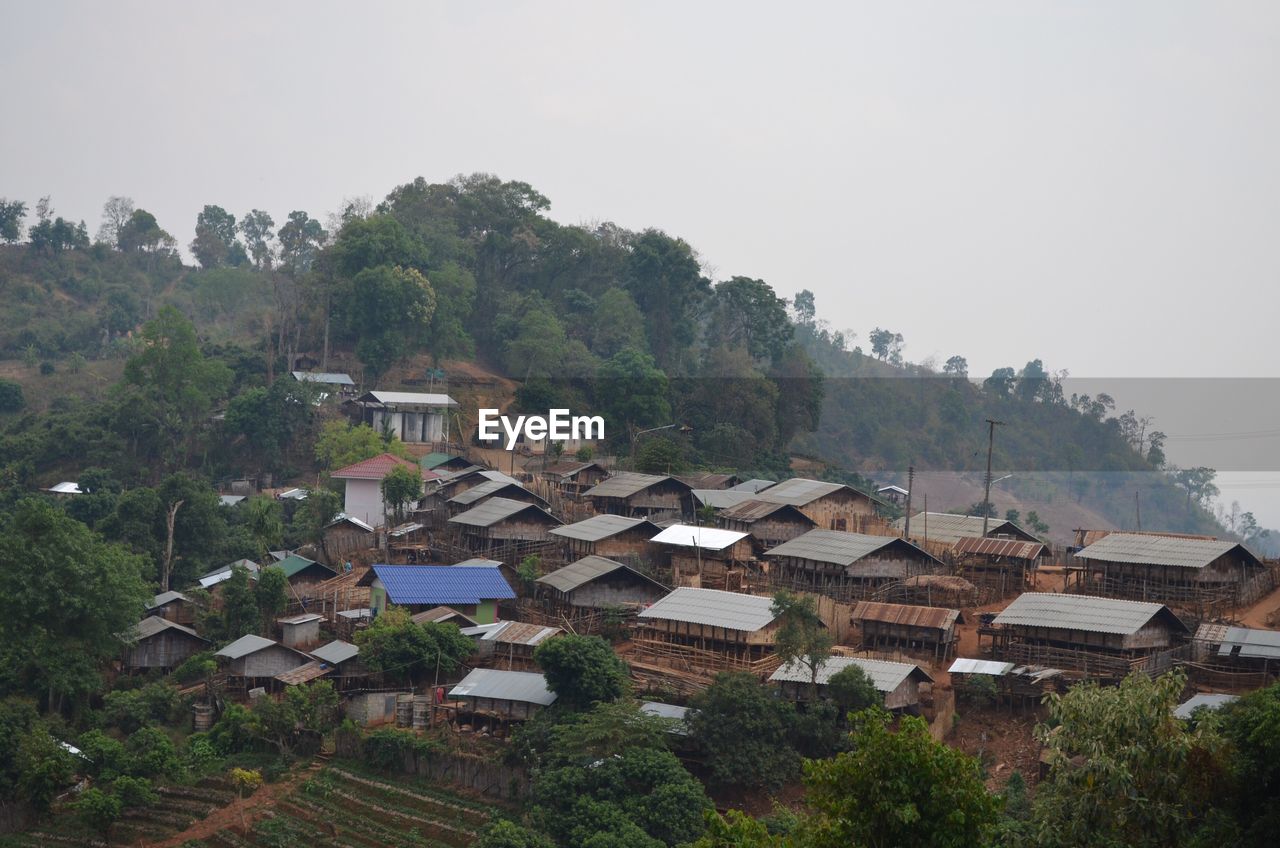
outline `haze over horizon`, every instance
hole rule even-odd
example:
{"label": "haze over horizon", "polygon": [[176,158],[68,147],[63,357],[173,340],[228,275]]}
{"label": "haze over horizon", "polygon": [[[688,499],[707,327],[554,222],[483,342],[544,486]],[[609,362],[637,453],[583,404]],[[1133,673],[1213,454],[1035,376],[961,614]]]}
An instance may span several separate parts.
{"label": "haze over horizon", "polygon": [[[349,196],[381,196],[420,175],[434,182],[477,170],[528,182],[552,200],[551,217],[568,223],[608,219],[631,229],[656,227],[689,240],[718,280],[740,274],[764,279],[786,298],[805,288],[815,291],[819,315],[863,345],[876,325],[902,332],[910,361],[966,356],[974,376],[1035,359],[1079,377],[1280,377],[1270,341],[1280,303],[1280,245],[1273,232],[1280,215],[1280,112],[1274,92],[1280,77],[1280,7],[1269,3],[1093,2],[1047,6],[1012,2],[860,4],[787,9],[761,4],[512,3],[483,8],[458,4],[229,4],[203,8],[149,3],[28,2],[7,5],[0,15],[0,66],[9,82],[0,100],[24,128],[1,137],[2,194],[29,202],[50,194],[57,213],[95,228],[108,195],[129,195],[186,247],[202,205],[268,210],[279,223],[295,208],[321,218]],[[1224,416],[1219,426],[1161,420],[1162,430],[1191,434],[1280,429],[1280,422]],[[1265,524],[1280,525],[1280,488],[1254,486],[1246,494]]]}

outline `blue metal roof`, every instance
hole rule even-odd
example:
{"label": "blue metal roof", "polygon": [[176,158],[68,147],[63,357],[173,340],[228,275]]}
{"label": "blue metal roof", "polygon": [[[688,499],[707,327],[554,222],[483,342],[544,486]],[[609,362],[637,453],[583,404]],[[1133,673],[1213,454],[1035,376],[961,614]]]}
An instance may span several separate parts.
{"label": "blue metal roof", "polygon": [[439,605],[478,604],[485,600],[514,599],[516,595],[498,568],[472,566],[412,565],[372,565],[373,571],[382,582],[391,603],[402,605],[434,604]]}

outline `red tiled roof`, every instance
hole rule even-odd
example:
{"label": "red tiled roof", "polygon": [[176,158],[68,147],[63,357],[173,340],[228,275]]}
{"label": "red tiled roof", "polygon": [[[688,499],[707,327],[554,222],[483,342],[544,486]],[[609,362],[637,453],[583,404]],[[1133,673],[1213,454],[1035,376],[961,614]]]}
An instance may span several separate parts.
{"label": "red tiled roof", "polygon": [[[338,479],[367,479],[382,480],[395,466],[401,466],[412,471],[419,471],[419,465],[386,452],[378,456],[350,465],[332,472],[331,477]],[[423,479],[431,479],[430,472],[423,472]]]}

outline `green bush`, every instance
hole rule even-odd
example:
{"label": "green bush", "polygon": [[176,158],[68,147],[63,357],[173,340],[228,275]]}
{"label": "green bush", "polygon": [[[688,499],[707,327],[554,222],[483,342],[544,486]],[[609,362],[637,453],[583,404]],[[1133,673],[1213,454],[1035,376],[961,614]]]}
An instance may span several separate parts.
{"label": "green bush", "polygon": [[191,656],[173,671],[172,676],[178,683],[187,684],[202,680],[215,672],[217,667],[212,652],[203,652]]}
{"label": "green bush", "polygon": [[439,750],[439,743],[420,738],[411,732],[386,728],[372,731],[363,741],[363,752],[365,762],[375,769],[386,772],[401,772],[409,756],[426,757]]}
{"label": "green bush", "polygon": [[23,409],[25,405],[25,399],[22,386],[15,382],[7,380],[0,380],[0,412],[17,412]]}

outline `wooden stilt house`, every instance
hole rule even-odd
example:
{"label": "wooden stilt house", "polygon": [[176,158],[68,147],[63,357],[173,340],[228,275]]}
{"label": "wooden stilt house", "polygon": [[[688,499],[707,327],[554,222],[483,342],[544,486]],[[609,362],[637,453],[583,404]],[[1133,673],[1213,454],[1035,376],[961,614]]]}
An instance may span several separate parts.
{"label": "wooden stilt house", "polygon": [[942,563],[910,542],[894,536],[878,536],[816,529],[765,552],[764,557],[768,564],[770,581],[775,587],[821,594],[843,603],[868,598],[883,586],[918,575],[940,573],[943,569]]}

